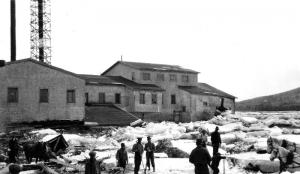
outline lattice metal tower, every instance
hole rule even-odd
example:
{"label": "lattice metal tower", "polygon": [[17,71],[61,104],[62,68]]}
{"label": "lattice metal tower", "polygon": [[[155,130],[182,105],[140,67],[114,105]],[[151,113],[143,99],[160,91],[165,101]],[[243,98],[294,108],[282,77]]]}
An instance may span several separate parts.
{"label": "lattice metal tower", "polygon": [[51,21],[50,0],[30,0],[31,20],[30,24],[31,28],[30,42],[31,50],[31,58],[39,60],[39,61],[51,64]]}

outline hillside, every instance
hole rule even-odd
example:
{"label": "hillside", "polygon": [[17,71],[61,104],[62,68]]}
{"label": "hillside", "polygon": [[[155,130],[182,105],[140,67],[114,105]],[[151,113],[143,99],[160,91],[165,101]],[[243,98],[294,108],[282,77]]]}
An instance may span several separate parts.
{"label": "hillside", "polygon": [[237,102],[236,106],[236,110],[239,111],[281,111],[296,110],[300,110],[300,88],[297,88],[292,90],[277,94],[266,96],[256,98],[242,101],[241,102]]}

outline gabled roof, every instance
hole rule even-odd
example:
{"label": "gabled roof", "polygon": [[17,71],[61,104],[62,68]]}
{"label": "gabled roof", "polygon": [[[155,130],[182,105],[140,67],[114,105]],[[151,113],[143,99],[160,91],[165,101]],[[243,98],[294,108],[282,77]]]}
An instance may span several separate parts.
{"label": "gabled roof", "polygon": [[175,65],[158,64],[148,63],[133,62],[121,61],[117,61],[116,63],[112,65],[112,66],[102,73],[102,75],[104,75],[112,69],[119,64],[120,64],[139,70],[157,71],[164,72],[174,72],[189,73],[198,74],[199,72],[192,70],[183,68],[179,66]]}
{"label": "gabled roof", "polygon": [[235,99],[236,97],[220,90],[205,83],[198,83],[197,86],[178,86],[179,88],[192,94],[209,95],[222,97],[231,99]]}
{"label": "gabled roof", "polygon": [[136,90],[145,90],[160,91],[164,91],[163,89],[155,85],[151,84],[140,84],[133,81],[125,78],[121,76],[109,76],[91,75],[79,74],[79,76],[80,76],[86,80],[86,84],[89,85],[111,85],[126,86]]}
{"label": "gabled roof", "polygon": [[43,62],[41,62],[31,58],[25,58],[27,59],[22,59],[11,62],[7,62],[4,67],[20,63],[29,62],[31,62],[45,67],[61,72],[65,74],[71,75],[76,77],[82,79],[81,77],[74,73],[60,68],[53,66]]}
{"label": "gabled roof", "polygon": [[112,104],[97,104],[99,105],[91,106],[87,106],[86,109],[86,114],[85,121],[92,122],[96,122],[100,125],[105,126],[111,125],[109,126],[128,126],[133,122],[139,119],[139,118],[128,112],[123,110]]}

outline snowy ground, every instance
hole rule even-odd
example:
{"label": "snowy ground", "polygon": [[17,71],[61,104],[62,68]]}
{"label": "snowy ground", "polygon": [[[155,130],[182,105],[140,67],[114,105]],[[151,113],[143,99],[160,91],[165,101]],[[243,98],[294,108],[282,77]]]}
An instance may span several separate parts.
{"label": "snowy ground", "polygon": [[[63,156],[75,165],[79,162],[86,159],[90,150],[95,149],[97,153],[97,159],[108,156],[111,157],[103,162],[110,167],[116,165],[115,154],[121,143],[124,142],[129,152],[129,163],[127,173],[133,173],[133,155],[130,151],[131,147],[136,141],[136,137],[144,137],[142,142],[146,143],[146,136],[152,136],[152,140],[155,144],[159,140],[166,138],[172,140],[173,146],[178,148],[185,152],[190,153],[195,146],[195,140],[199,129],[207,129],[210,133],[214,131],[215,127],[219,125],[222,141],[223,141],[221,153],[224,154],[230,152],[234,154],[225,154],[229,157],[239,158],[242,161],[248,160],[259,161],[259,160],[269,162],[269,154],[258,155],[256,152],[246,152],[248,147],[252,145],[257,149],[265,149],[267,145],[266,140],[270,136],[288,140],[300,144],[300,112],[249,112],[243,113],[239,112],[234,115],[228,114],[223,117],[216,117],[208,121],[203,121],[188,123],[177,124],[169,122],[155,123],[150,123],[144,128],[123,127],[113,130],[109,135],[85,134],[75,134],[68,132],[62,134],[70,146],[68,153]],[[156,170],[156,174],[187,174],[193,173],[194,169],[193,165],[189,163],[188,158],[167,158],[167,154],[155,154]],[[243,173],[247,172],[237,166],[233,167],[226,160],[220,162],[219,168],[222,174],[224,169],[226,174]],[[47,129],[42,129],[31,133],[39,136],[41,140],[46,141],[58,135],[55,130]],[[79,154],[73,155],[77,145],[86,148]],[[212,148],[208,146],[209,153],[212,153]],[[142,161],[145,165],[145,156]],[[140,166],[143,170],[143,165]],[[210,137],[207,139],[210,141]]]}

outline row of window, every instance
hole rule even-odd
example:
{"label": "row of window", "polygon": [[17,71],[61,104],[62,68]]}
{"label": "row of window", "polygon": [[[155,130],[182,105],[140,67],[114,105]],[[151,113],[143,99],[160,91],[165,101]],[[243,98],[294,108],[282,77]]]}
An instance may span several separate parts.
{"label": "row of window", "polygon": [[[7,99],[8,103],[18,103],[19,97],[19,93],[18,88],[8,88]],[[39,102],[42,103],[49,103],[49,90],[47,89],[40,89],[39,96]],[[75,91],[74,89],[70,90],[67,90],[66,93],[66,99],[67,103],[74,103],[76,102],[76,98]],[[146,97],[145,93],[140,93],[139,101],[141,105],[146,103]],[[106,93],[99,93],[99,103],[106,103],[105,94]],[[119,93],[115,93],[115,103],[117,104],[121,104],[121,94]],[[157,94],[151,94],[151,103],[153,104],[157,104]],[[176,95],[174,94],[172,95],[171,96],[171,104],[176,104]],[[86,101],[87,104],[89,100],[88,93],[85,93]]]}
{"label": "row of window", "polygon": [[[144,101],[146,101],[145,97],[145,93],[140,93],[139,98],[139,103],[141,104],[145,104],[146,102]],[[157,94],[151,94],[151,103],[153,104],[157,104]],[[176,104],[176,95],[174,94],[172,95],[171,96],[171,104]],[[162,101],[163,103],[163,98]]]}
{"label": "row of window", "polygon": [[[143,72],[142,75],[142,79],[146,81],[152,80],[151,79],[151,74],[149,73]],[[156,80],[159,81],[165,81],[165,74],[159,73],[158,75],[157,73]],[[169,81],[177,82],[177,75],[175,74],[169,74]],[[186,83],[190,81],[189,76],[187,75],[181,75],[181,79],[183,83],[184,82]],[[135,74],[133,71],[132,76],[132,80],[135,80]]]}
{"label": "row of window", "polygon": [[[10,103],[18,103],[19,99],[19,92],[18,88],[14,87],[9,87],[7,91],[7,102]],[[42,103],[49,103],[49,90],[47,89],[40,89],[39,94],[39,102]],[[76,101],[76,99],[75,90],[73,89],[66,91],[66,99],[67,103],[75,103]]]}
{"label": "row of window", "polygon": [[[106,97],[105,93],[101,93],[103,92],[99,93],[98,98],[98,102],[102,104],[106,103]],[[119,93],[115,93],[115,104],[121,104],[121,94]],[[85,93],[86,103],[89,103],[89,97],[88,93]]]}

